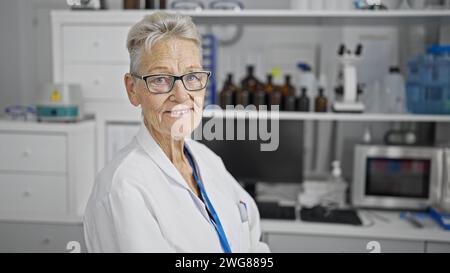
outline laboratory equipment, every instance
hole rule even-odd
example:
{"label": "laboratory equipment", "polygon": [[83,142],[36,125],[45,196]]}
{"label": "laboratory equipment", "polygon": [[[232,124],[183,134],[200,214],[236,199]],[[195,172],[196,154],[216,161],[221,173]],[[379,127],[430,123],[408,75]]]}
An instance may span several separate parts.
{"label": "laboratory equipment", "polygon": [[79,84],[53,83],[42,84],[37,96],[36,105],[37,117],[38,121],[80,121],[84,116],[84,108],[81,87]]}
{"label": "laboratory equipment", "polygon": [[295,111],[295,105],[296,101],[295,94],[295,89],[291,84],[291,76],[289,75],[285,75],[285,82],[283,86],[282,85],[281,90],[283,97],[283,105],[282,110],[289,111]]}
{"label": "laboratory equipment", "polygon": [[338,209],[321,206],[317,206],[312,208],[302,208],[300,212],[300,217],[302,221],[310,222],[334,223],[339,224],[348,224],[352,225],[361,226],[362,222],[357,213],[355,209]]}
{"label": "laboratory equipment", "polygon": [[[301,88],[305,87],[311,98],[315,98],[317,95],[317,85],[318,85],[316,77],[312,71],[312,69],[310,65],[306,63],[297,63],[297,68],[301,71],[299,79],[299,84],[300,88]],[[297,97],[301,96],[300,95],[299,93]]]}
{"label": "laboratory equipment", "polygon": [[315,104],[314,111],[317,112],[327,112],[328,104],[327,99],[324,94],[324,90],[323,88],[319,88],[319,93],[317,97],[315,99]]}
{"label": "laboratory equipment", "polygon": [[145,9],[166,9],[166,0],[145,0]]}
{"label": "laboratory equipment", "polygon": [[230,10],[234,10],[236,11],[244,9],[244,5],[239,1],[231,0],[216,0],[218,1],[213,1],[209,4],[209,8],[211,9]]}
{"label": "laboratory equipment", "polygon": [[202,34],[202,49],[203,67],[205,70],[212,71],[206,89],[207,91],[205,97],[205,105],[216,104],[216,81],[217,59],[217,37],[213,34]]}
{"label": "laboratory equipment", "polygon": [[355,151],[353,171],[352,204],[358,207],[393,209],[426,209],[437,201],[440,195],[440,187],[443,175],[443,149],[434,147],[385,146],[383,145],[357,145]]}
{"label": "laboratory equipment", "polygon": [[340,58],[341,66],[341,70],[343,74],[343,83],[336,88],[336,92],[339,97],[333,104],[333,111],[338,112],[363,112],[365,108],[363,104],[358,101],[358,94],[359,92],[358,87],[357,74],[357,70],[356,66],[360,59],[360,56],[362,52],[362,45],[358,44],[354,52],[351,52],[345,45],[341,45],[339,49],[338,54]]}
{"label": "laboratory equipment", "polygon": [[280,202],[272,201],[257,201],[256,203],[259,210],[260,216],[261,218],[266,219],[274,219],[295,220],[296,218],[296,210],[295,206],[289,205],[280,204]]}
{"label": "laboratory equipment", "polygon": [[331,174],[328,178],[322,179],[307,180],[303,182],[301,191],[298,196],[298,203],[303,207],[311,208],[319,205],[330,206],[339,208],[343,208],[347,206],[346,197],[346,193],[348,186],[347,182],[342,178],[342,172],[339,161],[333,161]]}
{"label": "laboratory equipment", "polygon": [[66,0],[66,2],[69,6],[71,9],[78,10],[86,10],[105,9],[107,8],[105,0]]}
{"label": "laboratory equipment", "polygon": [[412,113],[425,114],[450,114],[450,45],[445,46],[432,46],[427,49],[426,54],[417,56],[408,62],[409,70],[407,81],[406,90],[407,109]]}
{"label": "laboratory equipment", "polygon": [[123,0],[123,9],[127,10],[134,9],[140,9],[141,7],[141,1],[139,0]]}
{"label": "laboratory equipment", "polygon": [[309,112],[310,110],[310,100],[308,96],[306,87],[303,87],[301,90],[301,95],[297,100],[297,110],[301,112]]}
{"label": "laboratory equipment", "polygon": [[406,113],[406,102],[405,81],[403,77],[400,73],[400,69],[396,66],[392,66],[389,70],[389,74],[385,77],[383,83],[382,101],[386,109],[385,113]]}
{"label": "laboratory equipment", "polygon": [[267,83],[265,87],[265,91],[268,99],[268,103],[271,110],[273,110],[273,107],[279,107],[276,109],[280,110],[282,99],[283,96],[279,87],[280,86],[275,86],[272,81],[272,75],[270,74],[268,75],[267,76]]}
{"label": "laboratory equipment", "polygon": [[12,120],[21,121],[30,121],[35,120],[36,116],[36,108],[32,106],[14,105],[5,108],[5,113],[8,118],[8,119]]}
{"label": "laboratory equipment", "polygon": [[[250,132],[254,129],[251,125],[249,119],[223,119],[223,140],[214,139],[210,140],[203,139],[199,140],[221,157],[227,169],[237,180],[250,188],[259,182],[278,183],[302,183],[303,179],[303,123],[298,121],[290,120],[278,120],[279,136],[277,131],[273,137],[278,137],[278,148],[273,151],[261,151],[261,144],[269,142],[260,139],[250,140]],[[238,134],[246,136],[246,140],[239,140]],[[272,128],[271,122],[268,122],[268,131],[271,132]],[[204,118],[202,124],[205,125],[210,119]],[[226,126],[226,121],[233,122],[232,126]],[[244,127],[245,132],[241,131]]]}
{"label": "laboratory equipment", "polygon": [[178,0],[172,2],[170,7],[172,8],[170,9],[185,10],[191,10],[200,11],[204,9],[204,5],[202,2],[193,0]]}
{"label": "laboratory equipment", "polygon": [[444,151],[444,157],[443,162],[444,160],[443,177],[441,190],[441,194],[438,202],[436,208],[440,211],[445,213],[450,214],[450,148],[445,148]]}
{"label": "laboratory equipment", "polygon": [[235,102],[235,97],[238,91],[238,87],[234,84],[233,79],[233,74],[229,73],[222,89],[222,90],[219,95],[220,97],[220,105],[222,109],[226,109],[226,106],[229,105],[234,106]]}

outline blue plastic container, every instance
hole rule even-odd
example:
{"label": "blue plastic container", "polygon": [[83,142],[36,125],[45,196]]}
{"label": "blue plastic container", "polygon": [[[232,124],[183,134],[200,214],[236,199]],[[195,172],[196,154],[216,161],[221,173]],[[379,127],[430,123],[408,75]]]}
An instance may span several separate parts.
{"label": "blue plastic container", "polygon": [[427,49],[427,54],[418,56],[408,62],[409,70],[406,89],[407,103],[408,111],[419,114],[450,114],[450,46],[433,46]]}

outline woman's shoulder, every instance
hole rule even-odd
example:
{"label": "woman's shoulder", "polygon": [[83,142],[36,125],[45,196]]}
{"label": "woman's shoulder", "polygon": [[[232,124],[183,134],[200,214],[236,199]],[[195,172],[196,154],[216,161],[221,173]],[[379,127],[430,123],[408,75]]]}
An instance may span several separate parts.
{"label": "woman's shoulder", "polygon": [[107,163],[97,175],[94,187],[94,191],[100,196],[107,195],[112,192],[116,188],[120,188],[124,186],[123,184],[131,184],[135,181],[139,181],[143,175],[143,171],[149,171],[153,164],[153,162],[146,154],[140,145],[139,146],[134,138],[132,142],[131,142],[117,153],[112,160]]}

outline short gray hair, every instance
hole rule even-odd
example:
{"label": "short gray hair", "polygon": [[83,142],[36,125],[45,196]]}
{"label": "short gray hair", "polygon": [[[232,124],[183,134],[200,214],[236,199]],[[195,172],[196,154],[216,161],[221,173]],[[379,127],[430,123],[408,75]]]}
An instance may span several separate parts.
{"label": "short gray hair", "polygon": [[157,11],[150,15],[146,16],[140,21],[131,27],[127,39],[127,47],[130,57],[130,73],[138,73],[138,69],[140,64],[140,56],[143,46],[146,51],[149,51],[156,42],[162,39],[169,38],[178,38],[192,40],[199,48],[201,53],[201,37],[191,17],[179,14],[168,13],[161,11]]}

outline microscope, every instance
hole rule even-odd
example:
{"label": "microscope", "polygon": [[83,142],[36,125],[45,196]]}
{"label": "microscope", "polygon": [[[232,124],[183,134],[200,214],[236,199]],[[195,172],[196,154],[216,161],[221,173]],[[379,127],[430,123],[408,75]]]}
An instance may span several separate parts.
{"label": "microscope", "polygon": [[354,52],[351,52],[346,46],[342,44],[339,49],[338,53],[339,59],[341,63],[341,68],[340,73],[343,74],[343,83],[336,87],[335,90],[337,97],[336,101],[333,103],[332,108],[334,112],[338,112],[357,113],[363,112],[365,108],[363,103],[358,101],[358,94],[362,93],[362,90],[358,87],[357,76],[356,64],[359,62],[362,51],[362,45],[358,44]]}

